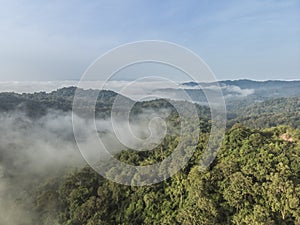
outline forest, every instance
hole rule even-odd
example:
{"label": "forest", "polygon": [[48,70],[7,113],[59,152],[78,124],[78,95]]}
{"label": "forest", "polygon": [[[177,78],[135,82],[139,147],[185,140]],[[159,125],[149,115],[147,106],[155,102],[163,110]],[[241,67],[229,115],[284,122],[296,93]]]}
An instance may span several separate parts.
{"label": "forest", "polygon": [[[33,207],[37,214],[36,223],[51,224],[56,220],[56,224],[92,225],[103,224],[240,224],[299,224],[300,220],[300,153],[300,132],[289,127],[282,126],[260,130],[250,129],[238,124],[228,131],[221,149],[213,165],[205,171],[201,171],[198,166],[202,150],[206,140],[205,136],[199,140],[196,152],[188,166],[171,178],[161,183],[151,186],[144,186],[138,187],[121,185],[104,179],[88,167],[73,172],[63,177],[51,177],[44,181],[36,191],[32,193],[35,199]],[[117,157],[128,163],[132,163],[161,160],[173,147],[173,142],[165,142],[163,148],[163,154],[158,154],[159,148],[150,154],[137,153],[128,151],[121,152]],[[289,137],[288,141],[285,136]]]}
{"label": "forest", "polygon": [[[61,116],[66,119],[71,109],[75,88],[71,87],[48,93],[43,92],[31,94],[0,93],[1,127],[3,131],[10,126],[14,127],[11,135],[4,134],[1,140],[0,155],[0,200],[5,204],[6,210],[1,208],[0,224],[35,225],[103,225],[116,224],[120,225],[143,224],[181,224],[188,225],[205,224],[209,225],[218,224],[256,225],[275,224],[300,224],[300,97],[284,97],[268,99],[262,102],[254,101],[246,106],[240,101],[228,108],[228,120],[225,136],[214,162],[204,170],[200,168],[200,161],[209,138],[211,124],[209,107],[196,104],[198,114],[200,118],[198,126],[201,130],[195,151],[186,166],[173,176],[157,184],[142,186],[131,186],[115,183],[99,175],[76,155],[73,163],[68,164],[63,161],[59,165],[59,157],[70,159],[69,149],[73,149],[70,143],[75,142],[69,129],[64,128],[62,136],[60,132],[63,122]],[[166,135],[161,143],[151,151],[134,151],[130,149],[122,149],[113,156],[126,164],[143,166],[162,161],[174,151],[179,140],[174,132]],[[156,111],[163,108],[171,110],[167,121],[173,125],[178,123],[178,116],[170,102],[162,99],[136,103],[132,112],[133,120],[146,108]],[[111,91],[102,91],[98,97],[95,114],[97,118],[102,120],[108,118],[114,100],[117,94]],[[22,141],[19,147],[16,141],[18,132],[28,135],[43,133],[45,129],[52,129],[53,133],[38,145]],[[37,157],[43,147],[51,149],[48,145],[53,139],[61,154],[57,159],[47,152],[46,156],[57,162],[55,167],[51,166],[53,162]],[[22,150],[34,148],[33,154],[37,154],[36,159],[29,158],[24,152],[18,152],[22,144]],[[50,115],[56,113],[50,120],[60,118],[55,126],[45,122]],[[28,165],[41,160],[39,172]],[[15,162],[11,152],[20,155],[21,160]],[[121,178],[124,174],[108,170]],[[94,94],[94,90],[80,91]],[[4,145],[5,139],[13,139]],[[15,119],[20,124],[16,127]],[[12,119],[12,113],[17,115]],[[64,157],[62,152],[68,152]],[[13,121],[8,124],[7,119]]]}

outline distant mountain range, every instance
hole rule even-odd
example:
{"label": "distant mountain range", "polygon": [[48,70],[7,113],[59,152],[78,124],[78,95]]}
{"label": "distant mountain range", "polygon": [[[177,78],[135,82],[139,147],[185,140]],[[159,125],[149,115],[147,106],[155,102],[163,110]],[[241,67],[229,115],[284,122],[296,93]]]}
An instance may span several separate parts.
{"label": "distant mountain range", "polygon": [[[246,107],[254,103],[257,103],[276,98],[300,97],[300,81],[280,81],[276,80],[262,81],[256,81],[244,79],[242,80],[230,80],[208,83],[203,83],[189,82],[181,83],[180,89],[170,88],[164,88],[154,89],[154,92],[167,93],[167,96],[176,100],[189,100],[187,99],[182,99],[182,89],[191,97],[188,99],[200,104],[205,104],[207,103],[205,94],[213,94],[218,86],[221,88],[223,94],[229,111],[233,109]],[[9,92],[0,93],[0,111],[8,111],[16,109],[29,108],[39,108],[38,112],[42,112],[50,108],[68,111],[72,108],[73,97],[77,87],[65,87],[49,93],[43,92],[39,92],[32,94],[20,94]],[[113,91],[105,90],[100,92],[98,97],[97,106],[103,111],[109,111],[115,98],[118,94]],[[98,91],[90,89],[88,90],[80,90],[80,94],[83,96],[92,96],[98,93]],[[32,112],[34,115],[35,111]]]}
{"label": "distant mountain range", "polygon": [[[225,98],[228,119],[233,124],[237,122],[242,122],[255,127],[264,127],[267,120],[270,120],[267,126],[271,126],[283,124],[288,124],[295,127],[300,127],[300,81],[265,81],[238,80],[234,81],[220,81],[219,83]],[[71,111],[76,87],[65,87],[49,93],[43,92],[39,92],[32,94],[19,94],[12,92],[6,92],[0,93],[0,112],[20,112],[32,117],[39,117],[44,115],[51,110],[67,111]],[[203,89],[207,92],[214,92],[218,83],[202,83],[188,82],[181,84],[182,89],[188,93],[193,101],[200,104],[196,104],[201,117],[210,118],[209,107],[200,105],[207,102]],[[105,90],[99,91],[90,89],[88,90],[79,89],[79,95],[83,100],[84,103],[87,96],[93,96],[98,95],[95,110],[95,115],[99,118],[106,118],[110,116],[113,103],[118,94],[113,91]],[[133,109],[134,114],[142,112],[146,108],[151,108],[155,110],[166,108],[174,110],[169,102],[162,99],[155,99],[157,100],[145,101],[136,103]],[[176,92],[180,93],[183,90],[166,88],[164,89],[156,89],[155,91],[174,93],[176,98]],[[83,110],[94,110],[87,107],[83,104]],[[121,96],[126,101],[132,101],[131,99]]]}
{"label": "distant mountain range", "polygon": [[249,97],[253,100],[257,100],[258,101],[278,97],[293,97],[300,96],[300,81],[282,81],[276,80],[260,81],[256,81],[244,79],[240,80],[227,80],[218,82],[218,84],[216,82],[210,83],[202,83],[190,82],[182,83],[182,88],[185,89],[192,94],[193,98],[196,95],[189,89],[197,90],[196,93],[204,93],[197,87],[202,87],[204,90],[213,91],[216,86],[219,85],[221,88],[225,97],[228,98],[232,98]]}
{"label": "distant mountain range", "polygon": [[[300,96],[300,81],[280,81],[276,80],[264,81],[257,81],[249,80],[243,79],[245,80],[228,80],[216,82],[206,83],[189,82],[181,83],[180,88],[161,88],[154,90],[154,94],[156,92],[160,94],[168,96],[172,96],[177,99],[186,100],[191,100],[194,102],[201,104],[207,104],[206,95],[214,95],[219,87],[220,88],[226,101],[227,106],[230,107],[236,104],[244,103],[247,105],[251,103],[257,102],[261,102],[266,100],[274,98],[287,97],[295,97]],[[183,93],[183,91],[188,94],[189,98],[187,98]]]}

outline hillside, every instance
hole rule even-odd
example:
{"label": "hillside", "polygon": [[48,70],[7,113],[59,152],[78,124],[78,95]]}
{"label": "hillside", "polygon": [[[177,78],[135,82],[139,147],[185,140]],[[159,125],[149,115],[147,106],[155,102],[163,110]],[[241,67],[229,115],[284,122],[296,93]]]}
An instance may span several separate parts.
{"label": "hillside", "polygon": [[228,116],[230,119],[228,122],[228,126],[232,126],[236,123],[241,123],[245,125],[250,127],[257,128],[271,127],[281,125],[288,125],[295,128],[300,128],[300,97],[294,97],[284,98],[275,98],[266,100],[262,102],[254,103],[245,106],[244,103],[237,103],[229,109]]}
{"label": "hillside", "polygon": [[[209,107],[195,104],[200,119],[199,124],[189,128],[189,135],[180,137],[180,119],[171,101],[160,99],[136,103],[131,113],[130,122],[140,124],[136,128],[140,134],[149,120],[147,116],[152,116],[161,111],[166,114],[166,125],[172,128],[168,130],[160,144],[150,151],[141,148],[137,151],[117,144],[116,138],[111,135],[106,118],[110,116],[111,108],[118,93],[110,91],[101,91],[96,104],[96,123],[99,129],[99,137],[104,137],[104,141],[115,158],[130,165],[142,166],[151,165],[165,159],[173,153],[179,142],[191,142],[190,137],[196,127],[201,128],[195,151],[185,167],[173,176],[157,184],[149,186],[128,186],[115,183],[102,177],[89,167],[78,152],[72,128],[71,111],[75,88],[70,86],[50,93],[43,92],[30,94],[0,93],[0,127],[4,132],[0,138],[0,201],[0,223],[22,225],[101,225],[118,224],[122,225],[141,224],[182,224],[186,225],[201,224],[213,225],[218,224],[256,225],[273,224],[300,224],[300,132],[299,97],[286,97],[268,99],[262,102],[253,102],[247,105],[240,102],[229,108],[228,127],[220,149],[214,162],[204,171],[199,165],[208,141],[211,123]],[[80,118],[82,142],[91,148],[95,147],[88,131],[95,123],[90,123],[89,118]],[[114,176],[121,180],[128,175],[114,167],[112,162],[99,157],[99,166],[110,168],[106,173]],[[93,90],[79,90],[80,98],[85,101],[88,96],[93,96],[99,92]],[[162,174],[148,173],[149,179],[156,179],[166,174],[162,170]],[[169,164],[164,170],[170,171],[177,165]],[[182,101],[183,107],[189,107],[191,103]],[[132,182],[138,181],[142,177],[133,177]],[[186,149],[182,149],[183,157]]]}
{"label": "hillside", "polygon": [[[58,224],[90,225],[113,224],[233,224],[298,224],[300,220],[300,179],[299,175],[300,171],[300,132],[286,127],[281,127],[264,130],[254,130],[240,126],[234,126],[227,134],[222,147],[214,164],[207,170],[201,172],[198,165],[206,138],[201,139],[194,156],[186,168],[182,170],[170,179],[156,185],[137,187],[120,185],[106,180],[98,175],[88,167],[73,173],[64,178],[58,177],[46,180],[37,191],[32,193],[35,199],[33,206],[37,213],[37,225],[42,221],[54,221]],[[162,150],[158,148],[148,156],[142,153],[124,151],[117,157],[127,163],[135,163],[138,157],[139,164],[148,161],[160,161],[164,156],[158,153]],[[163,152],[172,150],[173,142],[164,142]],[[293,141],[286,141],[281,138],[282,133],[292,137]]]}
{"label": "hillside", "polygon": [[[219,85],[222,91],[227,103],[228,107],[233,107],[237,104],[242,104],[245,106],[256,102],[263,101],[274,98],[287,97],[295,97],[300,96],[300,81],[281,81],[277,80],[259,81],[248,80],[244,79],[245,80],[230,80],[220,81],[218,83],[202,83],[190,82],[182,83],[181,88],[185,90],[188,94],[189,93],[192,99],[197,102],[202,103],[206,102],[205,97],[203,90],[213,93],[217,85]],[[165,91],[171,91],[176,92],[177,90],[166,89]]]}

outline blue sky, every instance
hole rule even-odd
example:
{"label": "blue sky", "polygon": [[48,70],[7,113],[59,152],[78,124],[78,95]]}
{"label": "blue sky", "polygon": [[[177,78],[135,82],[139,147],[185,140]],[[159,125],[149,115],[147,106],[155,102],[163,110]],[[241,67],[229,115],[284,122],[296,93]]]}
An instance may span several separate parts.
{"label": "blue sky", "polygon": [[136,0],[116,1],[75,0],[71,1],[0,0],[0,81],[17,80],[56,80],[79,79],[87,67],[98,57],[107,51],[121,44],[134,41],[154,39],[170,41],[184,46],[196,52],[211,68],[215,73],[218,80],[247,78],[259,80],[274,79],[300,79],[300,1],[292,0],[251,0],[247,1],[243,0],[213,1],[206,0],[190,1],[140,1]]}

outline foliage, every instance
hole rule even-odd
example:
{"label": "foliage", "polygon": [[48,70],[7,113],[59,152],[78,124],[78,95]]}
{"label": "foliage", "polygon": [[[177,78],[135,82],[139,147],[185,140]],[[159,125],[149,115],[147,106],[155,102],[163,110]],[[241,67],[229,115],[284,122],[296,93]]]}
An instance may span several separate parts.
{"label": "foliage", "polygon": [[[170,178],[155,185],[138,187],[121,185],[107,180],[100,176],[88,166],[68,173],[43,178],[38,187],[33,182],[30,193],[34,200],[28,207],[28,211],[32,211],[36,216],[32,224],[80,225],[129,224],[235,224],[239,225],[256,224],[300,224],[300,129],[299,97],[291,98],[270,99],[261,103],[255,103],[248,106],[241,104],[230,108],[230,117],[229,126],[220,150],[214,162],[208,169],[204,170],[198,166],[209,137],[210,125],[208,107],[196,105],[200,117],[200,124],[194,124],[202,129],[195,152],[186,167]],[[71,111],[75,87],[61,89],[50,93],[19,94],[11,93],[0,93],[0,112],[21,111],[34,118],[42,116],[51,110]],[[115,155],[115,158],[132,165],[149,165],[164,159],[172,153],[180,141],[175,130],[166,134],[163,142],[152,151],[135,151],[127,149]],[[131,115],[133,120],[145,109],[167,109],[171,112],[167,121],[174,127],[178,126],[178,116],[168,100],[161,99],[136,103]],[[103,118],[109,116],[113,102],[117,94],[110,91],[102,91],[98,97],[96,108],[96,116]],[[99,94],[92,90],[79,90],[79,94],[83,99],[87,95]],[[110,173],[122,178],[122,172],[111,170]],[[189,132],[194,132],[192,126]]]}
{"label": "foliage", "polygon": [[[37,192],[38,203],[43,209],[40,213],[40,218],[45,218],[49,215],[53,216],[53,211],[47,211],[45,205],[53,206],[49,199],[54,198],[57,205],[55,213],[61,224],[85,224],[89,225],[104,224],[249,224],[300,224],[300,218],[300,132],[289,127],[285,126],[260,130],[251,129],[237,124],[227,133],[223,144],[215,162],[210,168],[204,171],[200,169],[198,165],[205,139],[201,139],[195,155],[188,166],[171,178],[156,185],[139,187],[116,184],[101,177],[88,167],[82,169],[64,178],[57,178],[60,187],[45,185],[43,192]],[[146,154],[132,151],[123,151],[117,156],[128,163],[136,162],[137,154],[142,165],[147,160],[153,162],[161,160],[155,152]],[[162,150],[167,153],[173,142],[172,139],[166,139]],[[289,141],[282,139],[282,134],[288,134],[294,141]]]}

